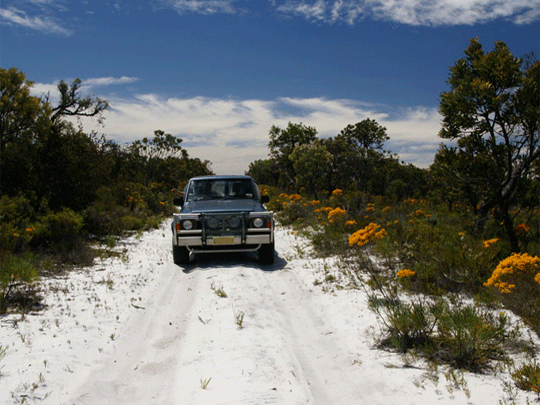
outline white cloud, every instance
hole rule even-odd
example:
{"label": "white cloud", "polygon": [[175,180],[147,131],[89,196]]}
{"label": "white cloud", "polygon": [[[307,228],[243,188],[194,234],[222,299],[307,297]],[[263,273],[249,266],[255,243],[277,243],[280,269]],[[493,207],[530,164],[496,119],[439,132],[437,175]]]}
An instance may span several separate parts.
{"label": "white cloud", "polygon": [[429,165],[441,140],[437,135],[440,128],[440,117],[436,109],[418,107],[409,109],[396,118],[391,116],[389,107],[358,102],[353,100],[317,98],[302,99],[298,98],[280,98],[272,100],[245,100],[198,97],[182,99],[178,98],[163,98],[155,94],[144,94],[129,98],[107,98],[112,108],[106,114],[105,127],[101,128],[90,121],[83,122],[87,131],[94,129],[106,134],[108,138],[122,144],[152,136],[155,130],[160,129],[184,139],[183,145],[191,156],[210,161],[215,172],[221,174],[243,174],[251,162],[268,157],[268,132],[273,124],[285,129],[289,122],[300,123],[317,128],[320,137],[335,136],[348,124],[353,124],[369,117],[388,129],[391,140],[385,146],[408,162],[424,167]]}
{"label": "white cloud", "polygon": [[72,34],[72,31],[64,27],[53,18],[44,15],[38,16],[31,16],[24,11],[13,7],[7,8],[0,8],[0,22],[5,25],[15,25],[46,33],[62,35],[68,36]]}
{"label": "white cloud", "polygon": [[237,9],[234,4],[237,0],[154,0],[154,4],[159,8],[164,7],[173,9],[181,14],[187,13],[212,14],[220,13],[223,14],[233,14],[237,12]]}
{"label": "white cloud", "polygon": [[140,79],[134,77],[121,76],[123,77],[117,78],[111,77],[93,78],[85,79],[82,84],[89,87],[102,86],[114,85],[134,83]]}
{"label": "white cloud", "polygon": [[410,25],[436,26],[449,25],[469,25],[501,19],[508,19],[517,24],[528,24],[540,19],[540,0],[399,0],[286,0],[280,4],[276,4],[277,10],[283,14],[299,16],[311,21],[329,23],[344,22],[352,25],[366,18],[392,21]]}

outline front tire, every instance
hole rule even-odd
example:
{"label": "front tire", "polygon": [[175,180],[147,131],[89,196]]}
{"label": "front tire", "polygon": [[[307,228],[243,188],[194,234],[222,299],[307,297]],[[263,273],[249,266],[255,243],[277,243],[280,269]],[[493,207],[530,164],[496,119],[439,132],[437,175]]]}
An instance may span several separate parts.
{"label": "front tire", "polygon": [[275,249],[274,247],[274,243],[269,243],[271,244],[262,244],[258,252],[259,257],[259,261],[263,264],[273,264],[274,262],[274,253]]}
{"label": "front tire", "polygon": [[173,246],[173,260],[176,265],[184,265],[189,263],[189,251],[186,247],[182,246]]}

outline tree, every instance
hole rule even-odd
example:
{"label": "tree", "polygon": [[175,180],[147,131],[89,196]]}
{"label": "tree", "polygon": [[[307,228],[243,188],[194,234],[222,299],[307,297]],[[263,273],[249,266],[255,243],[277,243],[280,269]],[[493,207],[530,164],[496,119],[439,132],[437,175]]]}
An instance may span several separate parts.
{"label": "tree", "polygon": [[386,128],[381,126],[374,120],[368,118],[353,125],[348,125],[336,136],[336,140],[344,142],[348,146],[349,152],[348,153],[350,161],[351,151],[354,158],[350,163],[348,168],[352,176],[351,181],[357,182],[357,187],[363,191],[367,191],[368,185],[378,164],[384,157],[384,152],[382,148],[386,140],[390,139],[386,132]]}
{"label": "tree", "polygon": [[[52,109],[51,119],[54,123],[58,123],[63,117],[70,116],[74,116],[97,117],[99,122],[102,122],[103,118],[102,114],[109,106],[108,101],[98,98],[93,98],[89,96],[83,97],[80,94],[81,81],[78,77],[69,85],[62,80],[57,87],[60,94],[60,100],[58,105]],[[44,101],[48,103],[49,96],[47,95]]]}
{"label": "tree", "polygon": [[34,146],[40,136],[50,130],[50,123],[49,116],[51,112],[47,105],[43,104],[40,98],[31,96],[30,92],[33,82],[26,80],[26,75],[15,68],[7,70],[0,68],[0,190],[1,194],[15,195],[20,191],[31,186],[27,183],[36,175],[33,164],[36,159]]}
{"label": "tree", "polygon": [[342,130],[338,136],[344,140],[355,149],[359,151],[365,151],[372,149],[381,151],[385,141],[390,139],[386,132],[386,128],[381,126],[374,120],[367,118],[353,125],[350,124]]}
{"label": "tree", "polygon": [[[468,165],[458,164],[455,168],[456,173],[464,184],[463,191],[468,187],[479,196],[477,231],[482,229],[488,214],[494,208],[498,208],[503,219],[504,226],[513,250],[518,253],[519,247],[509,210],[513,203],[522,179],[528,175],[533,164],[540,156],[539,126],[540,112],[540,62],[531,56],[527,61],[513,56],[505,43],[500,41],[496,42],[493,51],[486,53],[477,39],[472,39],[463,57],[451,68],[448,82],[450,90],[442,93],[440,99],[440,111],[443,117],[442,128],[439,135],[443,138],[458,140],[454,152],[460,162],[472,161]],[[470,164],[477,165],[473,172],[467,171]]]}
{"label": "tree", "polygon": [[321,142],[316,141],[311,144],[304,144],[296,146],[288,158],[292,161],[296,176],[296,184],[298,188],[305,188],[310,191],[311,195],[318,199],[318,193],[326,187],[326,174],[330,172],[333,159],[332,155]]}
{"label": "tree", "polygon": [[299,191],[296,182],[296,174],[292,162],[289,158],[295,147],[301,145],[307,145],[311,143],[316,139],[317,133],[316,129],[302,124],[294,124],[290,122],[285,130],[273,125],[269,132],[270,139],[269,146],[271,159],[274,159],[282,171],[283,179],[283,183],[291,187],[296,191]]}
{"label": "tree", "polygon": [[187,159],[188,157],[187,151],[180,146],[183,140],[170,134],[166,134],[163,130],[156,130],[152,139],[145,138],[133,142],[130,146],[131,152],[138,161],[141,167],[142,173],[144,177],[144,183],[146,186],[150,182],[155,182],[159,181],[158,177],[160,173],[160,166],[168,159],[174,158]]}

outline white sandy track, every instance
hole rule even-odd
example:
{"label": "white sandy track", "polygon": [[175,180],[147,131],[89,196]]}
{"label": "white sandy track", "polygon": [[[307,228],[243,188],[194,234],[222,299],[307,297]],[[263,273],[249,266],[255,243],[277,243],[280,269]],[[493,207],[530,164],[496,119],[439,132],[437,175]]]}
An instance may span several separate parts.
{"label": "white sandy track", "polygon": [[[469,396],[436,373],[430,372],[420,363],[406,368],[398,355],[375,350],[373,338],[378,326],[375,316],[367,309],[365,293],[361,290],[336,288],[347,283],[334,260],[312,259],[306,252],[305,241],[280,227],[276,232],[276,264],[262,267],[253,255],[200,256],[185,269],[173,265],[169,227],[165,223],[162,229],[125,241],[128,260],[107,260],[90,269],[72,272],[65,279],[44,281],[47,309],[21,318],[17,315],[0,318],[0,346],[7,349],[6,357],[0,361],[0,404],[89,405],[257,405],[272,404],[295,405],[329,405],[496,404],[504,395],[500,376],[466,374]],[[336,282],[324,282],[329,273],[336,277]],[[228,297],[218,297],[217,290],[223,291]]]}
{"label": "white sandy track", "polygon": [[[361,397],[358,376],[350,371],[354,363],[335,348],[346,349],[324,322],[325,313],[316,313],[318,306],[313,300],[313,295],[281,256],[273,267],[262,267],[248,254],[199,257],[184,271],[170,262],[162,268],[162,277],[156,281],[157,287],[147,302],[139,304],[145,308],[134,312],[118,338],[114,352],[94,364],[94,370],[78,389],[70,403],[88,405],[99,404],[342,404]],[[215,292],[220,288],[227,294],[226,298],[218,297]],[[235,318],[243,313],[241,328]],[[205,379],[209,381],[206,389],[201,388]]]}

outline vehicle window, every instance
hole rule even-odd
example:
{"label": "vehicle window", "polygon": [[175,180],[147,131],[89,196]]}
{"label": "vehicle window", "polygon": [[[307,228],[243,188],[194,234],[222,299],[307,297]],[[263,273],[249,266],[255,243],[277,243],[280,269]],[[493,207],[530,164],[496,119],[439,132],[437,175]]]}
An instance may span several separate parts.
{"label": "vehicle window", "polygon": [[194,201],[212,199],[250,199],[257,198],[252,182],[248,180],[220,179],[205,179],[193,181],[190,184],[188,192],[187,201]]}

